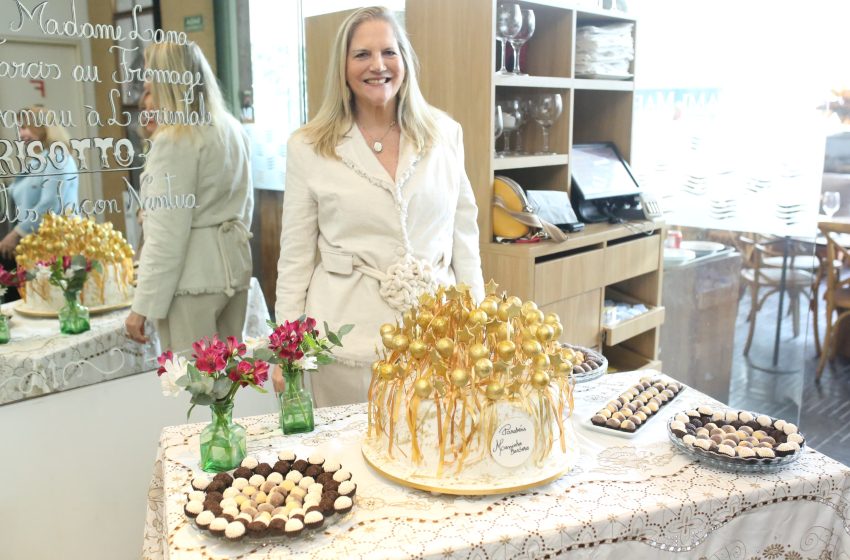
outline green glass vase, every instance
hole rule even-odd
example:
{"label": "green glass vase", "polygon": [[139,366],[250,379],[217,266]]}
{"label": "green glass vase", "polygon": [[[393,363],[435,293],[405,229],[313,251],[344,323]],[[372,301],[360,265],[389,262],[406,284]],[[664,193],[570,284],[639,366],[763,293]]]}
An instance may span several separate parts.
{"label": "green glass vase", "polygon": [[9,319],[6,315],[0,314],[0,344],[4,344],[9,342],[11,337],[9,323]]}
{"label": "green glass vase", "polygon": [[278,395],[280,410],[280,427],[284,434],[292,434],[310,432],[314,430],[313,402],[311,392],[304,387],[303,372],[300,368],[294,368],[283,367],[283,373],[286,385],[285,390]]}
{"label": "green glass vase", "polygon": [[210,424],[204,428],[200,435],[200,465],[202,470],[206,472],[221,472],[230,470],[239,466],[247,453],[247,444],[246,431],[244,427],[233,422],[232,416],[233,402],[217,403],[210,405],[212,420]]}
{"label": "green glass vase", "polygon": [[59,311],[60,331],[65,334],[78,334],[90,330],[90,317],[88,308],[82,305],[78,300],[78,292],[65,292],[66,304]]}

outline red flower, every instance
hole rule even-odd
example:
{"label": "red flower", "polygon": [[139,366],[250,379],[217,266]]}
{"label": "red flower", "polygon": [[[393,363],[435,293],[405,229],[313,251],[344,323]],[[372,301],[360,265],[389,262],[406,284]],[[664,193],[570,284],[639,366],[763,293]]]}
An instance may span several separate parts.
{"label": "red flower", "polygon": [[211,374],[225,369],[229,355],[227,352],[227,346],[214,335],[211,341],[207,336],[192,344],[193,352],[193,358],[195,361],[195,365],[199,371],[207,372]]}
{"label": "red flower", "polygon": [[71,257],[66,255],[62,257],[62,266],[63,270],[68,270],[71,266]]}
{"label": "red flower", "polygon": [[157,375],[160,376],[166,371],[165,367],[165,363],[169,361],[174,361],[173,351],[167,350],[160,355],[157,359],[158,364],[160,366],[157,371]]}
{"label": "red flower", "polygon": [[21,283],[21,277],[25,278],[26,272],[23,268],[16,271],[8,271],[0,264],[0,285],[8,287],[18,287]]}
{"label": "red flower", "polygon": [[259,386],[263,385],[268,378],[269,364],[260,360],[254,361],[254,369],[253,374],[254,380],[254,384]]}
{"label": "red flower", "polygon": [[283,324],[278,326],[269,336],[269,347],[280,359],[288,361],[295,361],[301,359],[304,354],[299,347],[303,340],[304,332],[303,327],[304,323],[285,321]]}
{"label": "red flower", "polygon": [[239,382],[243,387],[247,384],[244,380],[245,376],[251,375],[252,371],[252,367],[251,364],[245,361],[240,361],[230,372],[228,376],[230,380],[234,382],[234,383]]}
{"label": "red flower", "polygon": [[239,356],[243,356],[247,351],[246,345],[239,342],[234,336],[229,336],[226,340],[227,355],[232,357]]}

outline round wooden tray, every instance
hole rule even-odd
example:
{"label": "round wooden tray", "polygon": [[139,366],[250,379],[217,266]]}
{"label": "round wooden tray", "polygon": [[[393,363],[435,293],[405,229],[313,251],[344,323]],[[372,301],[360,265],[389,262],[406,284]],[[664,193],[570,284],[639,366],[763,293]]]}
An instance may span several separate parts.
{"label": "round wooden tray", "polygon": [[560,444],[556,438],[550,457],[539,471],[521,476],[501,477],[483,477],[476,479],[466,479],[458,478],[449,469],[442,478],[411,474],[409,467],[385,459],[383,446],[378,447],[376,438],[364,438],[361,449],[364,459],[381,476],[398,484],[416,489],[442,494],[478,496],[519,492],[547,484],[559,478],[568,472],[577,464],[579,456],[579,445],[569,420],[564,423],[566,432],[567,448],[566,454],[560,453]]}
{"label": "round wooden tray", "polygon": [[[53,312],[28,309],[23,300],[19,300],[13,304],[14,311],[22,316],[34,318],[58,318],[58,312]],[[131,300],[118,304],[88,307],[90,315],[95,315],[102,314],[130,307],[132,304]]]}

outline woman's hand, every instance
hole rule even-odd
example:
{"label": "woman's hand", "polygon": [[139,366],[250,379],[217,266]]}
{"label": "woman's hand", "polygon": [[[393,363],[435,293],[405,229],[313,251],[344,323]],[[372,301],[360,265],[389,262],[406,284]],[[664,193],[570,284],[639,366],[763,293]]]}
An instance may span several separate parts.
{"label": "woman's hand", "polygon": [[8,259],[14,259],[15,255],[15,250],[22,237],[13,229],[0,242],[0,255]]}
{"label": "woman's hand", "polygon": [[282,393],[285,388],[285,382],[280,365],[274,364],[272,370],[272,376],[271,376],[274,389],[275,393]]}
{"label": "woman's hand", "polygon": [[134,341],[142,344],[147,343],[149,339],[145,335],[145,323],[146,317],[135,312],[131,311],[125,321],[125,329],[129,338]]}

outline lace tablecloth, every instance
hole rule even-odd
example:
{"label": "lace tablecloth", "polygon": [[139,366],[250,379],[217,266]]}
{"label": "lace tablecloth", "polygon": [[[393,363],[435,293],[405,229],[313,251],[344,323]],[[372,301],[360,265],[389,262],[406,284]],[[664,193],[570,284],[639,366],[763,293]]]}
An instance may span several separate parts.
{"label": "lace tablecloth", "polygon": [[[141,345],[126,338],[124,334],[124,323],[129,309],[123,309],[91,317],[91,330],[77,335],[61,335],[57,318],[30,318],[15,312],[16,301],[2,306],[2,312],[10,317],[11,342],[0,346],[0,405],[16,401],[70,389],[155,369],[159,346],[155,331],[149,323],[151,343]],[[253,337],[266,336],[269,331],[265,321],[270,317],[258,280],[252,278],[249,294],[244,334]]]}
{"label": "lace tablecloth", "polygon": [[786,469],[774,474],[739,474],[715,470],[690,460],[672,447],[666,435],[666,420],[678,411],[704,404],[720,404],[689,387],[631,440],[586,430],[581,423],[600,407],[647,372],[610,374],[597,381],[578,386],[573,424],[582,449],[577,467],[557,481],[527,492],[477,498],[434,495],[385,481],[365,464],[359,446],[367,425],[365,404],[319,409],[314,433],[283,437],[274,414],[240,420],[249,431],[248,452],[267,457],[286,447],[304,455],[315,449],[351,470],[358,486],[355,508],[335,523],[303,537],[265,544],[224,542],[198,530],[184,515],[185,494],[198,467],[198,435],[204,423],[165,428],[162,433],[149,495],[143,554],[144,559],[397,558],[600,558],[782,559],[786,560],[850,558],[850,469],[811,449]]}

